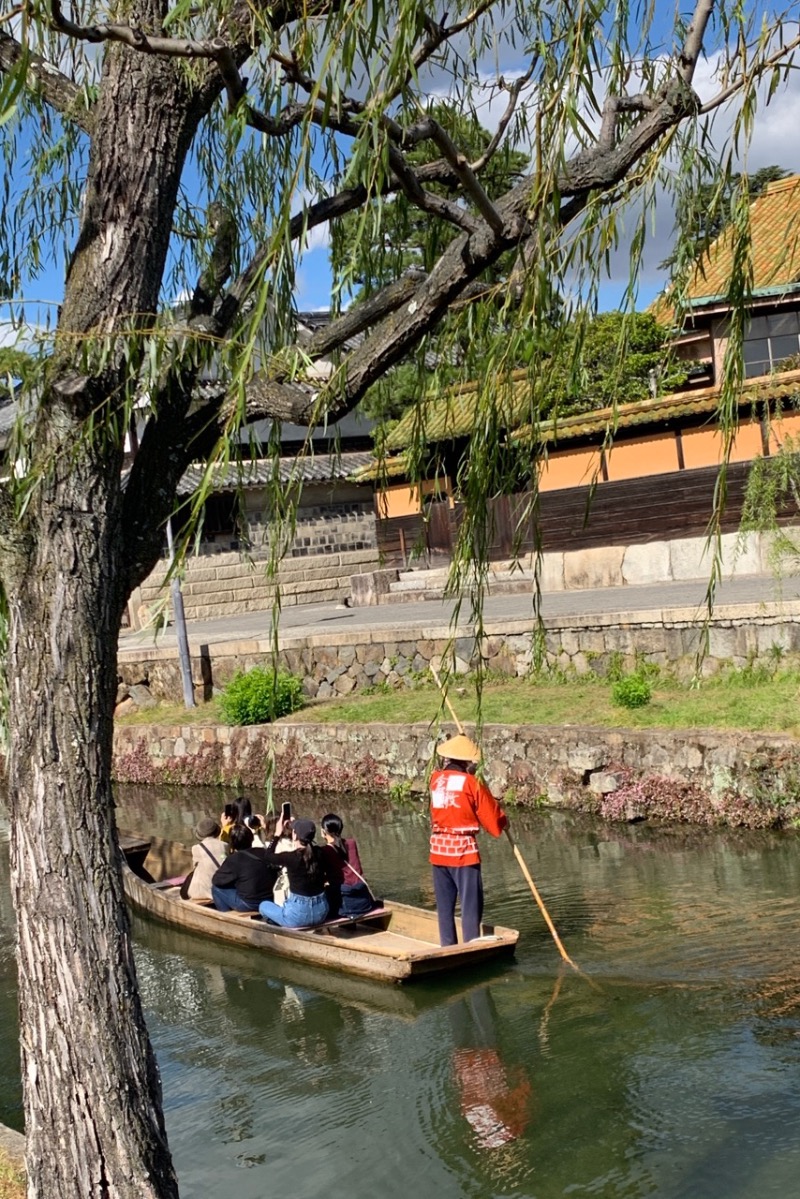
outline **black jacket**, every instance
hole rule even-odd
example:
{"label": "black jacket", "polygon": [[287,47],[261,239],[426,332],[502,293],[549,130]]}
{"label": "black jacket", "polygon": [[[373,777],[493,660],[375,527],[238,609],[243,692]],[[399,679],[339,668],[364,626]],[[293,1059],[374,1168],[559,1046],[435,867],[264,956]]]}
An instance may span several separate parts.
{"label": "black jacket", "polygon": [[238,850],[227,857],[212,877],[212,885],[222,888],[234,887],[241,898],[251,903],[258,903],[272,898],[274,885],[277,877],[278,869],[267,861],[267,851],[261,848],[256,849]]}

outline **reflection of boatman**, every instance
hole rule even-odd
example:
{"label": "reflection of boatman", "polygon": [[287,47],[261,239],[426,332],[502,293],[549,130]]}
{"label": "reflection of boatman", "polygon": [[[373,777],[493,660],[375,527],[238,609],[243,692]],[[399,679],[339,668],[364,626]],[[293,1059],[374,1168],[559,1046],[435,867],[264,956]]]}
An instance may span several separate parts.
{"label": "reflection of boatman", "polygon": [[454,917],[456,900],[460,901],[463,941],[479,938],[483,909],[483,888],[477,834],[481,828],[498,838],[509,824],[506,815],[487,787],[473,775],[480,758],[480,749],[463,734],[437,745],[436,752],[444,760],[441,769],[434,771],[430,779],[432,828],[430,850],[441,946],[458,944]]}
{"label": "reflection of boatman", "polygon": [[497,1043],[494,1006],[488,988],[484,988],[455,1004],[451,1010],[454,1038],[454,1068],[462,1114],[472,1129],[477,1147],[481,1149],[496,1149],[509,1144],[523,1134],[530,1117],[531,1084],[521,1067],[507,1068],[500,1055]]}

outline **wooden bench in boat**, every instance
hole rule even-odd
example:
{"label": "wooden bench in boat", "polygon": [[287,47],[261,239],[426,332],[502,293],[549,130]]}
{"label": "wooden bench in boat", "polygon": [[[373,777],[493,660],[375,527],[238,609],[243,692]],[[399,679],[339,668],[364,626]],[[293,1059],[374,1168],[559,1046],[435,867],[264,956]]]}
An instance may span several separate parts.
{"label": "wooden bench in boat", "polygon": [[[389,910],[381,906],[362,914],[350,916],[343,916],[330,920],[325,921],[321,924],[304,926],[290,926],[296,931],[315,931],[321,929],[329,929],[352,926],[364,922],[371,922],[389,915]],[[153,883],[151,889],[164,892],[179,889],[184,880],[183,876]],[[234,910],[219,914],[240,919],[262,919],[258,911],[240,911]],[[183,899],[185,902],[215,910],[212,899],[205,897]],[[272,927],[281,927],[274,924]]]}
{"label": "wooden bench in boat", "polygon": [[[332,920],[327,920],[319,924],[300,926],[285,926],[294,931],[301,931],[312,932],[357,925],[355,924],[374,922],[390,915],[390,910],[380,907],[363,914],[339,917]],[[232,911],[219,914],[240,919],[252,919],[266,923],[269,928],[278,928],[285,927],[265,922],[257,910],[253,911]],[[210,906],[210,901],[192,901],[202,903],[206,906]]]}

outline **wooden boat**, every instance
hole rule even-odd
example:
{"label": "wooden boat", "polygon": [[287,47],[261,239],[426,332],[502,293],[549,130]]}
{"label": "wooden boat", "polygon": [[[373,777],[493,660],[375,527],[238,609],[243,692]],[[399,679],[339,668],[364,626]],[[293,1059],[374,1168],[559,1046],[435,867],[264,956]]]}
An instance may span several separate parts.
{"label": "wooden boat", "polygon": [[121,837],[126,895],[133,908],[161,922],[220,941],[233,942],[287,958],[359,976],[400,984],[513,955],[519,934],[516,930],[483,924],[481,939],[450,947],[439,946],[436,913],[386,900],[383,907],[362,917],[335,921],[309,929],[285,929],[266,923],[257,913],[219,912],[202,901],[182,900],[176,877],[189,866],[189,853],[185,846],[159,844],[130,837]]}

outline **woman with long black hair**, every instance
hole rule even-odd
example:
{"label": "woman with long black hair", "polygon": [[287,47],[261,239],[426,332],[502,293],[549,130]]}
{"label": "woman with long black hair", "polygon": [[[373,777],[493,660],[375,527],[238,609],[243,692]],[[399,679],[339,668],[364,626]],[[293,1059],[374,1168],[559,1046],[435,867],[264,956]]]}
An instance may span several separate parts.
{"label": "woman with long black hair", "polygon": [[280,818],[275,829],[275,834],[264,853],[267,861],[273,866],[286,868],[289,886],[284,903],[280,905],[272,900],[262,902],[259,906],[260,915],[273,923],[285,927],[301,927],[319,924],[327,920],[329,912],[326,890],[328,880],[328,866],[321,847],[315,845],[316,826],[309,820],[299,819],[291,821],[292,851],[277,853],[276,848],[284,828],[284,821]]}
{"label": "woman with long black hair", "polygon": [[355,838],[343,837],[343,820],[337,815],[329,812],[321,820],[322,835],[326,843],[322,850],[326,854],[330,879],[329,894],[330,915],[355,916],[366,914],[378,905],[364,877],[357,844]]}

